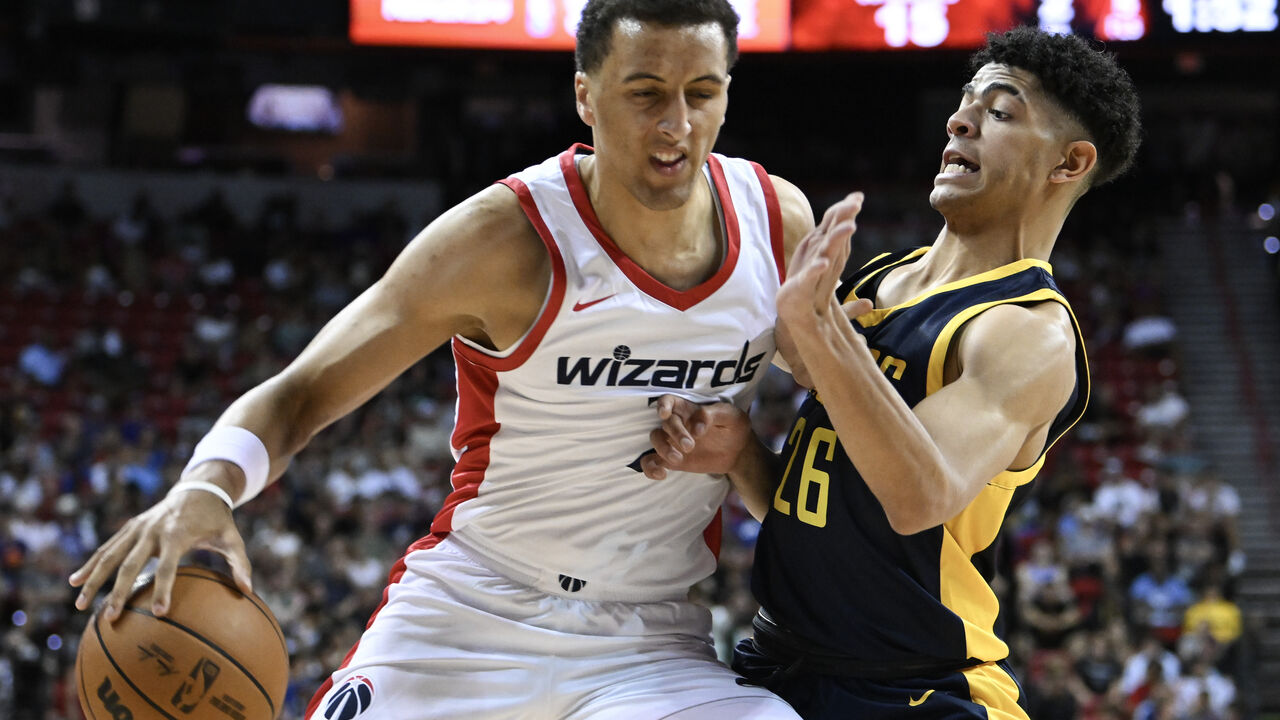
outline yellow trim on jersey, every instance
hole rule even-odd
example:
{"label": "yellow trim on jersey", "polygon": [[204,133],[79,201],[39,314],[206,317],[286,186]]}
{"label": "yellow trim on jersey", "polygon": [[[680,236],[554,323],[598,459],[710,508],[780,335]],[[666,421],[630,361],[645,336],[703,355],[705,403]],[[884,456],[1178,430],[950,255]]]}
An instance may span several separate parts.
{"label": "yellow trim on jersey", "polygon": [[[891,254],[892,253],[887,252],[883,252],[875,256],[861,266],[860,266],[859,270],[862,270],[874,264],[881,259]],[[865,282],[865,278],[864,280],[862,282]],[[861,285],[860,281],[859,285]]]}
{"label": "yellow trim on jersey", "polygon": [[1017,488],[1031,481],[1044,464],[1043,454],[1033,466],[1024,470],[1002,473],[987,484],[975,499],[958,514],[943,525],[943,541],[939,558],[939,601],[961,619],[965,631],[967,656],[988,662],[1002,659],[1009,654],[1008,646],[995,634],[994,627],[1000,611],[999,601],[989,584],[972,562],[972,557],[991,546],[1002,527],[1005,516]]}
{"label": "yellow trim on jersey", "polygon": [[1001,666],[992,663],[971,667],[961,671],[970,686],[970,699],[986,708],[988,720],[1029,720],[1027,713],[1017,703],[1020,693],[1017,683]]}
{"label": "yellow trim on jersey", "polygon": [[1031,293],[1020,296],[995,300],[970,306],[956,314],[936,337],[930,357],[926,383],[926,396],[931,395],[943,387],[946,356],[954,336],[963,325],[980,313],[994,306],[1005,304],[1014,304],[1052,300],[1060,302],[1070,313],[1070,307],[1060,294],[1049,288],[1042,288]]}
{"label": "yellow trim on jersey", "polygon": [[[1056,301],[1064,307],[1070,316],[1079,346],[1076,351],[1084,364],[1084,378],[1076,378],[1083,390],[1081,408],[1086,407],[1091,395],[1091,381],[1087,356],[1083,344],[1084,340],[1079,323],[1070,305],[1060,293],[1048,288],[1043,288],[1026,295],[973,305],[960,312],[951,319],[936,339],[930,357],[926,380],[926,396],[931,395],[943,387],[946,355],[953,338],[960,327],[982,311],[999,304],[1016,304],[1043,301]],[[1080,420],[1082,414],[1070,421],[1056,437],[1048,438],[1042,456]]]}
{"label": "yellow trim on jersey", "polygon": [[[854,287],[848,297],[856,296],[856,292],[871,279],[891,268],[895,267],[917,258],[929,251],[931,249],[928,245],[916,249],[896,261],[861,279]],[[891,253],[882,253],[863,265],[860,269],[865,269]]]}
{"label": "yellow trim on jersey", "polygon": [[[873,326],[878,324],[895,311],[911,307],[935,295],[982,283],[1001,279],[1035,267],[1041,268],[1052,274],[1052,267],[1049,263],[1033,258],[1023,258],[993,269],[932,288],[909,300],[900,304],[885,308],[878,308],[855,318],[864,328]],[[931,248],[925,247],[911,253],[900,260],[896,265],[918,257]],[[842,302],[858,297],[856,293],[873,275],[858,283]]]}

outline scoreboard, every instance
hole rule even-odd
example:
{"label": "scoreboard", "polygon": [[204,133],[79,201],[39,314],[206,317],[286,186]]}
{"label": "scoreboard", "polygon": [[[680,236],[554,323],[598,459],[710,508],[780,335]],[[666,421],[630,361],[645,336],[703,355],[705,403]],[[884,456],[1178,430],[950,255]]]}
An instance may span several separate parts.
{"label": "scoreboard", "polygon": [[[353,42],[368,44],[517,49],[573,50],[577,24],[587,0],[351,0],[350,33]],[[789,46],[790,0],[730,0],[740,16],[739,48],[744,51],[782,51]]]}
{"label": "scoreboard", "polygon": [[[1130,42],[1157,36],[1164,38],[1234,34],[1267,34],[1277,38],[1277,0],[731,0],[741,19],[738,42],[742,51],[867,51],[914,48],[977,48],[988,33],[1030,23],[1052,32],[1080,34],[1105,41]],[[350,0],[350,38],[357,44],[481,48],[570,50],[574,45],[574,37],[585,0]]]}

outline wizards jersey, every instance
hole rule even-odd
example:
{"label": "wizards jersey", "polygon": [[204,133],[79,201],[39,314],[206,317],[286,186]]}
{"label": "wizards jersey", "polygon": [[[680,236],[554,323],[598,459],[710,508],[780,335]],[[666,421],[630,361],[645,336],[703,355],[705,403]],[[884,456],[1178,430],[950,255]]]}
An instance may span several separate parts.
{"label": "wizards jersey", "polygon": [[746,410],[774,354],[775,297],[782,278],[782,220],[770,177],[754,162],[711,155],[703,169],[722,219],[724,258],[717,272],[700,284],[682,292],[661,284],[623,254],[599,223],[577,169],[577,158],[590,148],[577,146],[505,180],[550,253],[552,276],[544,306],[530,331],[506,352],[496,353],[458,336],[453,342],[458,381],[458,415],[451,442],[457,462],[452,475],[453,490],[431,526],[520,575],[559,577],[559,587],[581,599],[639,600],[680,596],[715,569],[719,509],[728,489],[727,480],[703,474],[677,473],[655,482],[642,474],[637,460],[651,448],[649,433],[659,425],[651,400],[668,392],[696,402],[729,401]]}
{"label": "wizards jersey", "polygon": [[[1076,387],[1052,425],[1044,449],[1031,468],[998,474],[964,510],[942,525],[906,537],[893,531],[881,505],[854,468],[821,401],[813,392],[802,406],[782,452],[787,466],[758,540],[752,587],[762,606],[778,624],[808,642],[854,660],[887,668],[933,664],[951,668],[1003,659],[1009,650],[998,635],[999,603],[989,583],[994,573],[996,542],[1008,510],[1019,502],[1044,461],[1044,453],[1082,415],[1089,391],[1088,372],[1080,329],[1073,316],[1076,338]],[[942,286],[901,305],[874,311],[854,322],[886,376],[910,407],[943,387],[943,367],[949,348],[965,323],[993,305],[1056,302],[1071,310],[1055,284],[1048,263],[1025,259]],[[840,296],[874,297],[879,283],[891,269],[920,259],[928,247],[876,257],[843,284]]]}

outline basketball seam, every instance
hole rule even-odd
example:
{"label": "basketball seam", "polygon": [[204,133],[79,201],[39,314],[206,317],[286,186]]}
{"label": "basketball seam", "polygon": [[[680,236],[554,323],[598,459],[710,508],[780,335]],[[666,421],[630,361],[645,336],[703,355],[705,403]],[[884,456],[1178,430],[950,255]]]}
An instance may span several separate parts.
{"label": "basketball seam", "polygon": [[[83,663],[77,661],[77,666],[81,691],[84,700],[81,704],[83,708],[87,711],[92,720],[97,720],[97,716],[92,707],[91,699],[85,679],[85,668]],[[94,632],[95,639],[100,637],[95,623]]]}
{"label": "basketball seam", "polygon": [[226,582],[223,576],[217,575],[208,575],[201,572],[181,572],[185,569],[203,570],[210,573],[214,572],[196,566],[185,566],[178,569],[177,576],[200,578],[212,581],[234,590],[250,600],[259,611],[268,619],[280,642],[287,657],[289,653],[286,640],[283,635],[282,629],[278,626],[278,622],[270,612],[265,602],[253,594],[245,594],[233,583]]}
{"label": "basketball seam", "polygon": [[173,716],[168,714],[146,694],[129,678],[118,664],[107,647],[99,629],[99,618],[95,613],[94,620],[94,631],[104,655],[120,677],[136,694],[155,709],[167,720],[178,720]]}
{"label": "basketball seam", "polygon": [[253,674],[235,658],[222,649],[219,645],[185,625],[163,617],[157,617],[149,611],[127,605],[126,610],[166,623],[182,630],[197,639],[222,656],[240,670],[246,678],[250,680],[263,696],[268,704],[272,718],[276,717],[274,703],[270,695]]}

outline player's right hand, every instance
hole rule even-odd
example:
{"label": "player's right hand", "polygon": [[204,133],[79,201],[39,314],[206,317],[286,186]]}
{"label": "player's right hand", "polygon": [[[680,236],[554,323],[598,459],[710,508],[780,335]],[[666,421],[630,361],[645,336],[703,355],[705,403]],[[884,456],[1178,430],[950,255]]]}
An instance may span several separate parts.
{"label": "player's right hand", "polygon": [[[170,494],[147,510],[131,519],[95,551],[85,563],[70,575],[69,584],[82,589],[74,604],[79,611],[89,608],[94,597],[113,572],[115,578],[114,585],[105,598],[101,610],[102,617],[112,623],[119,617],[139,575],[152,556],[160,558],[155,570],[155,587],[151,611],[159,617],[167,613],[179,560],[191,549],[208,549],[222,554],[227,560],[237,585],[245,593],[251,592],[251,570],[244,544],[227,505],[214,494],[198,490]],[[207,462],[192,470],[192,479],[207,479],[214,473],[231,471],[234,466],[220,462]]]}
{"label": "player's right hand", "polygon": [[732,470],[748,441],[754,437],[748,415],[730,403],[697,404],[671,394],[660,396],[656,404],[660,425],[650,433],[650,438],[656,452],[641,458],[641,467],[647,477],[657,480],[665,479],[668,470],[718,474],[727,474]]}

